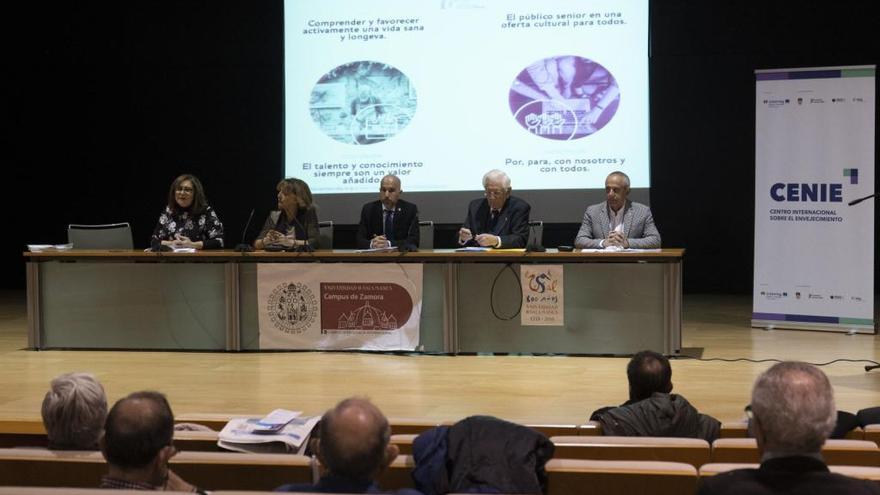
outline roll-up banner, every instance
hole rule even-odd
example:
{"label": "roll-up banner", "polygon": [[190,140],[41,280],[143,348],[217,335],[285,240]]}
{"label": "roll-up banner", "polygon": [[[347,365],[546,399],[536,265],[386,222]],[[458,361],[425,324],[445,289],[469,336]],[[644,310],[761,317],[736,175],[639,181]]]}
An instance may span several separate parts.
{"label": "roll-up banner", "polygon": [[756,70],[756,151],[753,327],[802,329],[867,333],[875,333],[873,301],[874,287],[874,198],[852,203],[874,193],[875,66]]}

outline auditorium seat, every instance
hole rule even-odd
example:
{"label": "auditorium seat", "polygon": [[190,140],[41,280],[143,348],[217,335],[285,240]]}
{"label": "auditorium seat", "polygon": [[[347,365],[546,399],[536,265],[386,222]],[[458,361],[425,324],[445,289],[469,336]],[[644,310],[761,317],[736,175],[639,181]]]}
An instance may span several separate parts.
{"label": "auditorium seat", "polygon": [[526,423],[525,425],[532,429],[541,433],[548,437],[559,436],[575,436],[579,435],[580,429],[580,425],[570,424],[553,424],[531,423]]}
{"label": "auditorium seat", "polygon": [[404,488],[414,488],[414,483],[411,476],[412,471],[416,465],[411,455],[399,455],[392,463],[382,474],[378,481],[378,485],[385,490],[398,490]]}
{"label": "auditorium seat", "polygon": [[[175,416],[175,421],[179,423],[183,422],[192,423],[203,425],[219,432],[232,418],[256,418],[264,416],[266,414],[231,414],[209,413],[189,413]],[[416,418],[389,418],[389,423],[392,429],[392,434],[417,434],[430,428],[440,425],[442,421]],[[450,421],[445,424],[451,424],[455,422]]]}
{"label": "auditorium seat", "polygon": [[704,440],[687,438],[646,437],[589,436],[555,436],[550,438],[555,446],[554,459],[632,460],[676,462],[689,464],[697,468],[710,460],[710,444]]}
{"label": "auditorium seat", "polygon": [[[828,469],[832,472],[855,478],[876,481],[880,481],[880,467],[857,466],[837,465],[830,465]],[[713,476],[717,474],[736,469],[757,468],[760,464],[740,463],[710,463],[702,466],[699,470],[699,477],[704,477]]]}
{"label": "auditorium seat", "polygon": [[[743,421],[738,422],[728,422],[722,423],[720,438],[748,438],[747,423]],[[860,427],[856,427],[845,435],[845,439],[858,440],[866,439],[864,430]]]}
{"label": "auditorium seat", "polygon": [[865,440],[874,442],[880,446],[880,424],[869,424],[864,427],[863,435]]}
{"label": "auditorium seat", "polygon": [[599,493],[607,495],[649,493],[653,495],[674,495],[694,493],[697,487],[697,472],[694,466],[684,463],[645,461],[623,461],[552,459],[544,466],[548,476],[548,495],[580,495],[584,493]]}
{"label": "auditorium seat", "polygon": [[[312,479],[311,459],[305,456],[288,454],[250,454],[227,452],[181,452],[171,460],[172,469],[185,480],[206,489],[249,490],[271,490],[284,483],[310,483]],[[94,487],[98,485],[101,477],[108,470],[100,451],[53,451],[42,449],[0,449],[0,486],[41,486]]]}
{"label": "auditorium seat", "polygon": [[601,436],[602,432],[601,423],[594,421],[589,421],[583,424],[578,427],[578,435],[585,436]]}
{"label": "auditorium seat", "polygon": [[[880,448],[873,442],[862,440],[842,440],[828,439],[822,449],[822,454],[826,462],[831,465],[872,466],[880,466]],[[712,446],[711,463],[759,463],[760,457],[755,439],[749,438],[723,438],[715,441]]]}
{"label": "auditorium seat", "polygon": [[721,425],[720,434],[720,438],[748,438],[748,426],[747,422],[741,421],[735,422],[723,422]]}
{"label": "auditorium seat", "polygon": [[186,414],[175,415],[175,423],[192,423],[206,426],[218,432],[222,430],[231,419],[242,418],[259,418],[265,416],[265,413],[261,414],[257,413],[251,414],[208,413],[190,413]]}
{"label": "auditorium seat", "polygon": [[412,455],[412,445],[415,439],[419,435],[415,434],[392,434],[390,438],[390,443],[398,446],[401,455]]}
{"label": "auditorium seat", "polygon": [[227,452],[227,450],[220,448],[217,444],[219,433],[215,431],[174,431],[174,445],[178,450],[183,451],[212,452]]}
{"label": "auditorium seat", "polygon": [[[175,445],[178,449],[188,451],[223,451],[217,446],[218,432],[190,431],[174,431],[174,437]],[[25,447],[39,447],[46,448],[48,445],[48,438],[45,431],[28,433],[19,431],[14,431],[10,432],[0,429],[0,448]]]}
{"label": "auditorium seat", "polygon": [[0,448],[23,447],[42,447],[44,448],[48,446],[48,440],[46,432],[38,433],[32,433],[10,432],[0,431]]}
{"label": "auditorium seat", "polygon": [[409,418],[389,418],[389,422],[393,435],[400,434],[418,434],[429,429],[437,426],[441,424],[441,422],[436,420],[429,420]]}

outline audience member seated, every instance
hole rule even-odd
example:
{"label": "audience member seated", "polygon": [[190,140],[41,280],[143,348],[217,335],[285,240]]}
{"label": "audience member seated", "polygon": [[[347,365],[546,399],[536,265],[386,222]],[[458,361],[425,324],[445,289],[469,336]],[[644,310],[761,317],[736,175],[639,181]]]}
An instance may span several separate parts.
{"label": "audience member seated", "polygon": [[[318,457],[325,471],[319,481],[315,485],[291,484],[280,486],[276,491],[283,492],[362,493],[382,493],[375,482],[383,471],[392,463],[399,453],[398,447],[389,443],[391,431],[388,421],[378,408],[367,399],[357,398],[349,398],[341,402],[323,415],[319,428],[319,438],[315,445]],[[421,495],[416,490],[400,490],[400,494]]]}
{"label": "audience member seated", "polygon": [[699,413],[684,397],[672,393],[673,385],[671,379],[672,370],[668,359],[661,354],[651,351],[643,351],[636,354],[629,362],[627,368],[627,375],[629,383],[629,400],[620,406],[601,408],[591,415],[590,420],[599,422],[602,427],[603,435],[678,437],[701,438],[711,442],[720,436],[720,422],[710,416]]}
{"label": "audience member seated", "polygon": [[42,419],[48,438],[48,448],[56,450],[97,450],[99,441],[107,414],[107,402],[104,389],[93,375],[85,373],[67,373],[54,378],[50,384],[50,389],[43,399],[41,411]]}
{"label": "audience member seated", "polygon": [[835,425],[836,415],[832,387],[824,373],[814,366],[797,362],[784,362],[775,365],[758,377],[753,388],[750,410],[750,428],[754,433],[761,456],[761,466],[756,469],[741,469],[720,474],[703,480],[699,493],[704,495],[725,494],[776,494],[783,493],[816,494],[880,494],[880,486],[870,481],[852,479],[829,471],[820,454],[822,447]]}
{"label": "audience member seated", "polygon": [[168,468],[169,461],[177,452],[172,444],[173,434],[173,414],[165,396],[157,392],[146,391],[134,393],[118,401],[110,411],[106,419],[104,436],[100,443],[101,450],[108,464],[108,474],[102,478],[100,487],[116,489],[179,491],[204,493],[185,481]]}
{"label": "audience member seated", "polygon": [[208,204],[203,186],[196,176],[185,174],[176,178],[171,185],[168,195],[166,208],[161,214],[151,238],[151,249],[156,250],[178,248],[215,249],[224,248],[223,236],[224,232],[223,225],[214,209]]}

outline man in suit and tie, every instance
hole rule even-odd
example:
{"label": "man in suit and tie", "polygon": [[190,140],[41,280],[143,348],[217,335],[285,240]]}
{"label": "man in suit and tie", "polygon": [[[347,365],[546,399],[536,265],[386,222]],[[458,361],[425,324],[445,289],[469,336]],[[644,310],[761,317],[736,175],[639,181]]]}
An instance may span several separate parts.
{"label": "man in suit and tie", "polygon": [[593,249],[612,248],[628,248],[643,249],[660,248],[661,239],[648,206],[627,199],[630,189],[630,180],[626,174],[617,170],[608,175],[605,182],[606,198],[605,202],[590,206],[586,210],[582,224],[575,240],[575,247]]}
{"label": "man in suit and tie", "polygon": [[505,172],[496,169],[486,173],[482,181],[486,198],[470,201],[467,217],[463,226],[459,231],[459,244],[467,246],[476,246],[498,248],[522,248],[526,246],[529,234],[529,223],[530,205],[521,199],[511,196],[511,181]]}
{"label": "man in suit and tie", "polygon": [[379,200],[365,204],[362,209],[360,222],[357,234],[357,245],[359,249],[397,247],[407,250],[414,250],[418,248],[419,242],[419,229],[418,210],[416,205],[400,199],[401,191],[401,183],[398,177],[394,175],[387,175],[381,180]]}

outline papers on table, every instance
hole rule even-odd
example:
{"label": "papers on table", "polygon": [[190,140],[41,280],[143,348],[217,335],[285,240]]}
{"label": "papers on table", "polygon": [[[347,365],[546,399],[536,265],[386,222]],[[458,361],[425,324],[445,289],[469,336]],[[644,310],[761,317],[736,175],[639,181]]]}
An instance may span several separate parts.
{"label": "papers on table", "polygon": [[388,246],[390,247],[377,248],[363,249],[355,250],[355,253],[362,253],[383,252],[390,252],[399,250],[394,246]]}
{"label": "papers on table", "polygon": [[625,248],[610,250],[612,249],[589,249],[585,248],[580,250],[580,252],[585,253],[612,253],[617,252],[628,253],[651,252],[661,252],[662,250],[658,248],[654,249],[645,249]]}
{"label": "papers on table", "polygon": [[57,244],[53,245],[49,244],[28,244],[27,247],[30,252],[63,251],[71,250],[73,246],[72,242],[67,244]]}
{"label": "papers on table", "polygon": [[265,428],[265,424],[260,422],[261,418],[238,418],[230,420],[219,434],[218,439],[218,446],[233,451],[257,453],[296,453],[301,454],[305,452],[311,432],[320,419],[320,416],[308,417],[300,416],[301,412],[293,412],[297,415],[276,434],[254,433]]}
{"label": "papers on table", "polygon": [[457,252],[483,252],[488,251],[492,248],[486,247],[476,247],[473,246],[469,247],[464,247],[456,249],[454,250]]}

